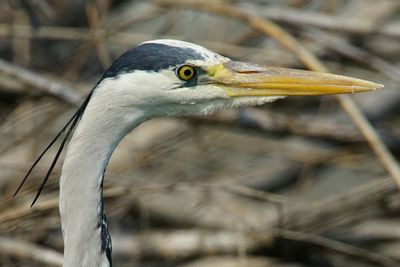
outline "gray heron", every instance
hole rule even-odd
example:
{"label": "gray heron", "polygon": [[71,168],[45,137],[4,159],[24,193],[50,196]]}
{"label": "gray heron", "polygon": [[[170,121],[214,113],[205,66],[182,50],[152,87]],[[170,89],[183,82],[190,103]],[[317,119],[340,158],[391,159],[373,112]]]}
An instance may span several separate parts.
{"label": "gray heron", "polygon": [[69,143],[61,173],[60,186],[59,206],[64,244],[64,266],[71,267],[111,266],[111,240],[103,207],[103,184],[104,174],[112,153],[122,138],[140,124],[154,117],[169,116],[182,116],[208,114],[216,110],[227,108],[259,105],[292,95],[315,95],[353,93],[372,90],[383,87],[382,85],[358,79],[337,75],[300,70],[264,66],[235,61],[229,59],[198,45],[182,41],[172,40],[153,40],[138,45],[115,60],[96,85],[81,106],[34,163],[22,181],[16,192],[18,192],[37,163],[58,138],[63,135],[61,144],[32,204],[37,200],[63,149],[71,133],[73,134]]}

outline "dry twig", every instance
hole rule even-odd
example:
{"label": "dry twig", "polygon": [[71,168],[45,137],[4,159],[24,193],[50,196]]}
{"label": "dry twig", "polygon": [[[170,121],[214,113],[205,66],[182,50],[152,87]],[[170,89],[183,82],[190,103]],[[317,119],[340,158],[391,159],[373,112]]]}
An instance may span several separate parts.
{"label": "dry twig", "polygon": [[306,31],[306,35],[312,38],[316,42],[321,44],[326,47],[330,49],[364,64],[370,67],[379,71],[386,76],[395,81],[400,82],[400,69],[396,65],[392,64],[381,58],[366,51],[351,44],[344,39],[337,35],[319,30],[309,30],[311,31]]}
{"label": "dry twig", "polygon": [[33,260],[41,263],[53,266],[62,266],[63,262],[63,255],[56,251],[46,248],[39,246],[35,244],[24,241],[4,237],[0,237],[0,254],[7,256],[11,256],[15,257],[29,260]]}
{"label": "dry twig", "polygon": [[275,230],[276,234],[281,237],[287,239],[307,242],[326,248],[345,254],[361,258],[361,259],[370,261],[381,266],[392,267],[399,266],[400,262],[391,258],[378,253],[375,253],[369,250],[364,249],[348,244],[320,236],[315,235],[306,233],[290,231],[286,230]]}
{"label": "dry twig", "polygon": [[252,233],[233,231],[188,230],[178,230],[173,232],[167,231],[152,231],[142,232],[136,235],[115,236],[114,252],[118,254],[133,255],[136,257],[149,257],[178,258],[188,258],[201,255],[214,254],[235,254],[241,249],[240,247],[244,244],[246,251],[251,251],[262,245],[272,243],[272,235],[263,235]]}
{"label": "dry twig", "polygon": [[[358,34],[380,34],[395,37],[400,37],[400,28],[395,25],[381,25],[375,23],[369,19],[351,18],[323,13],[307,11],[302,11],[285,8],[270,7],[258,12],[258,14],[264,16],[269,19],[292,24],[298,26],[298,25],[307,26],[313,26],[325,29]],[[393,5],[397,5],[394,1]]]}
{"label": "dry twig", "polygon": [[47,94],[52,95],[66,102],[76,106],[80,105],[82,99],[82,95],[72,88],[59,82],[49,79],[41,75],[28,70],[18,66],[16,66],[1,59],[0,60],[0,71],[5,73],[18,79],[28,85]]}

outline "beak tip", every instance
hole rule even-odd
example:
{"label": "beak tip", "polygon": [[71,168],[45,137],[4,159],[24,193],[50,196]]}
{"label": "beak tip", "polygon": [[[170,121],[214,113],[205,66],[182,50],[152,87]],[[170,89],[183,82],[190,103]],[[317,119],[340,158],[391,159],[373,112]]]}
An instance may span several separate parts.
{"label": "beak tip", "polygon": [[353,83],[353,86],[357,88],[358,88],[358,92],[374,91],[377,90],[384,88],[384,85],[382,84],[368,81],[359,79],[355,79]]}
{"label": "beak tip", "polygon": [[376,90],[383,89],[384,87],[384,85],[379,83],[372,83],[372,81],[369,89],[370,90],[374,91]]}

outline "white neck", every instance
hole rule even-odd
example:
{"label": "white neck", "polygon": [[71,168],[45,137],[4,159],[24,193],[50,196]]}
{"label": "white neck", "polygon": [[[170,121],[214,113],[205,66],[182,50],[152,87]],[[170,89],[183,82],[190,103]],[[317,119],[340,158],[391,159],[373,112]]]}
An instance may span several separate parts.
{"label": "white neck", "polygon": [[118,102],[118,94],[110,88],[97,88],[92,97],[70,142],[62,170],[60,182],[60,209],[61,221],[64,239],[64,267],[71,267],[85,266],[86,267],[111,266],[106,254],[111,255],[111,249],[107,249],[107,245],[111,247],[108,231],[103,223],[103,203],[102,192],[103,176],[110,158],[115,148],[124,136],[145,119],[141,112]]}

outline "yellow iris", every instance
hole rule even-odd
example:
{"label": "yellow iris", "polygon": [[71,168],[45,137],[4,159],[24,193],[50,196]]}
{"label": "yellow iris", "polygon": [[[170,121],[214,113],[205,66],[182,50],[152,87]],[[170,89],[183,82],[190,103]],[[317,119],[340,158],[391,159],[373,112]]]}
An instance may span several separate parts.
{"label": "yellow iris", "polygon": [[186,81],[190,79],[195,76],[196,72],[195,68],[193,66],[189,65],[182,65],[184,66],[180,66],[177,70],[177,74],[179,78],[185,81]]}

